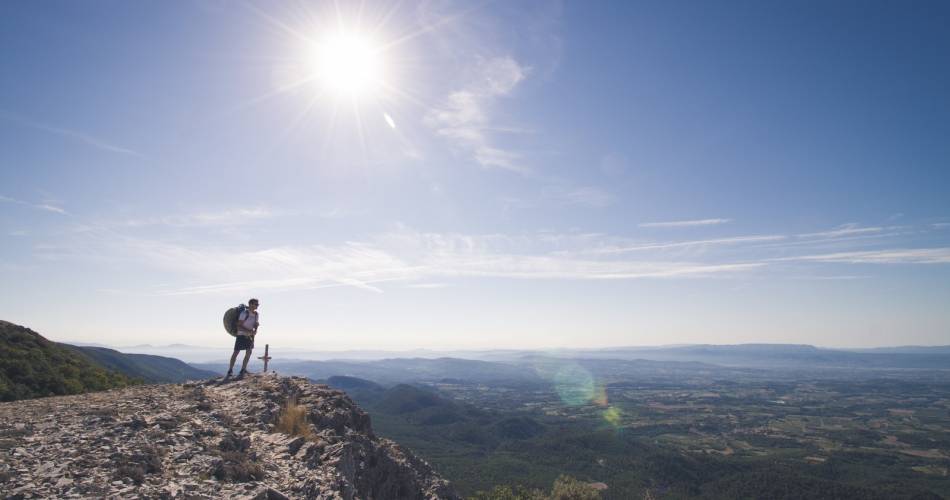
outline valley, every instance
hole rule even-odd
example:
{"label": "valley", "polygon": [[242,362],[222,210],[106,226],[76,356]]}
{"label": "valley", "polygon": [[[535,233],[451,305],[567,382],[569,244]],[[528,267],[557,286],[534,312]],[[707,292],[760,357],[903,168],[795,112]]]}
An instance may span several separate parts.
{"label": "valley", "polygon": [[[634,498],[648,494],[661,498],[721,498],[785,496],[797,492],[813,497],[898,498],[950,496],[950,388],[950,377],[939,371],[819,371],[814,373],[717,367],[709,365],[624,361],[546,360],[537,371],[542,381],[467,382],[463,375],[387,387],[349,377],[332,377],[327,382],[345,390],[370,413],[378,432],[416,450],[467,495],[502,484],[542,488],[563,472],[588,482],[606,484],[604,498]],[[543,376],[555,363],[561,366],[546,382]]]}

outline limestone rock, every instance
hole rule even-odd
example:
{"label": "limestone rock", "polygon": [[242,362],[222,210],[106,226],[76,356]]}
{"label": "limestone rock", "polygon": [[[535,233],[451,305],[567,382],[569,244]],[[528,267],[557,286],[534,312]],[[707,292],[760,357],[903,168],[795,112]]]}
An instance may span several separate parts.
{"label": "limestone rock", "polygon": [[[215,380],[182,384],[141,386],[96,393],[0,403],[0,490],[5,498],[244,498],[257,500],[295,498],[332,499],[457,499],[459,495],[424,462],[391,441],[374,436],[369,416],[340,391],[299,378],[265,374],[225,383]],[[275,430],[285,403],[292,398],[305,408],[311,431],[309,436],[288,436]]]}

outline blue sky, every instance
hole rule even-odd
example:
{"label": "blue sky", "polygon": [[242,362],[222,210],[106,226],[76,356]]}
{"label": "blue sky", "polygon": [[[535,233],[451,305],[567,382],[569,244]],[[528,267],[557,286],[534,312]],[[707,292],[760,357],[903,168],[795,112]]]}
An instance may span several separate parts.
{"label": "blue sky", "polygon": [[[356,3],[192,1],[188,2],[0,2],[0,318],[24,324],[54,339],[124,345],[151,343],[228,344],[219,322],[224,309],[254,295],[262,300],[262,333],[272,345],[325,348],[489,348],[764,342],[851,346],[950,344],[950,63],[949,6],[944,2],[452,2]],[[373,62],[356,83],[347,64],[365,56]],[[367,50],[351,53],[341,38]]]}

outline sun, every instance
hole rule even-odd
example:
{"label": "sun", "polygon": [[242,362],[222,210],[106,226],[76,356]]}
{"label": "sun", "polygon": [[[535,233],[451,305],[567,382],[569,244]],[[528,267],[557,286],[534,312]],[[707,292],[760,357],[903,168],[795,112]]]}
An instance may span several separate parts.
{"label": "sun", "polygon": [[375,46],[370,38],[353,33],[336,33],[313,45],[310,56],[312,79],[325,90],[338,96],[361,97],[373,96],[380,88],[383,80],[384,68],[380,49]]}

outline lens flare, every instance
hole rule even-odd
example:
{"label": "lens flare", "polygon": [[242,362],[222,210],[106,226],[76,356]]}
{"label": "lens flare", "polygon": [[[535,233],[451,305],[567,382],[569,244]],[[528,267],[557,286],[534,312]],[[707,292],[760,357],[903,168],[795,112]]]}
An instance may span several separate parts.
{"label": "lens flare", "polygon": [[609,403],[606,388],[603,384],[598,384],[595,389],[591,402],[596,405],[606,407]]}
{"label": "lens flare", "polygon": [[566,404],[572,406],[578,406],[586,404],[593,400],[596,395],[596,390],[594,378],[587,370],[576,364],[567,364],[559,369],[555,374],[553,379],[555,390],[562,401]]}
{"label": "lens flare", "polygon": [[612,406],[606,409],[603,414],[603,418],[611,425],[615,427],[619,427],[621,423],[622,412],[617,408]]}

